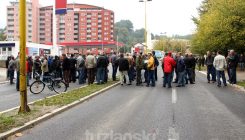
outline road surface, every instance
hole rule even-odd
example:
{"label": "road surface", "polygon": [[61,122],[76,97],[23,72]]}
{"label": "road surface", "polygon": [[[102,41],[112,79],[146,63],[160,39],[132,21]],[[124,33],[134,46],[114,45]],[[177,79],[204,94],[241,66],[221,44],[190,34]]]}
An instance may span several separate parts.
{"label": "road surface", "polygon": [[184,88],[178,88],[168,89],[162,87],[162,81],[158,81],[156,87],[136,87],[135,85],[127,86],[118,86],[90,100],[56,116],[42,123],[27,131],[23,132],[23,136],[15,139],[22,140],[46,140],[44,139],[55,140],[59,139],[66,140],[100,140],[104,139],[108,140],[128,138],[134,140],[138,139],[145,140],[245,140],[245,94],[231,87],[225,87],[219,88],[214,84],[208,84],[204,75],[197,73],[196,85],[188,85]]}

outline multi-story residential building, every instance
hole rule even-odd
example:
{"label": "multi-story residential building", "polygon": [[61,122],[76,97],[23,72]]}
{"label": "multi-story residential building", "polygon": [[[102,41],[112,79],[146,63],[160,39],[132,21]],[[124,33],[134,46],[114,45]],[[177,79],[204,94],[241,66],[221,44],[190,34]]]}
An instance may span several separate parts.
{"label": "multi-story residential building", "polygon": [[[56,15],[56,32],[57,44],[63,46],[63,52],[65,53],[78,52],[76,53],[86,52],[86,49],[98,51],[100,49],[104,49],[108,52],[110,52],[112,48],[114,51],[120,43],[114,42],[114,12],[105,8],[91,5],[83,4],[74,4],[67,4],[67,14],[61,15]],[[27,41],[30,42],[44,44],[52,44],[53,40],[53,6],[40,7],[38,1],[39,0],[31,0],[27,2]],[[19,41],[19,2],[17,1],[15,2],[10,2],[11,5],[7,7],[7,40],[12,41]]]}
{"label": "multi-story residential building", "polygon": [[[29,42],[33,42],[37,43],[38,41],[38,30],[39,4],[39,0],[30,0],[32,1],[27,1],[26,6],[26,33],[27,41]],[[14,2],[10,2],[10,6],[7,6],[7,29],[6,34],[7,32],[7,40],[12,41],[18,41],[19,39],[19,1],[12,1]]]}
{"label": "multi-story residential building", "polygon": [[[57,43],[68,42],[82,42],[109,41],[113,41],[114,39],[113,33],[114,29],[114,12],[110,10],[105,9],[101,7],[83,4],[67,4],[67,14],[63,15],[56,15],[57,21]],[[50,6],[40,8],[39,29],[39,42],[42,43],[52,42],[52,22],[53,18],[52,11],[54,7]]]}

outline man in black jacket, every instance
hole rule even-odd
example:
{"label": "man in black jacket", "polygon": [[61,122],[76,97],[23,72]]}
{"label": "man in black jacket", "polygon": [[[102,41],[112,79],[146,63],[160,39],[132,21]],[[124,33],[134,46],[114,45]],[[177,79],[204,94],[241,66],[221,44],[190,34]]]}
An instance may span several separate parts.
{"label": "man in black jacket", "polygon": [[71,82],[72,80],[74,84],[76,81],[76,67],[77,61],[74,57],[74,54],[71,54],[70,63],[70,76]]}
{"label": "man in black jacket", "polygon": [[67,85],[67,87],[69,87],[70,79],[70,61],[65,54],[62,54],[62,60],[63,58],[62,62],[63,76],[64,80]]}
{"label": "man in black jacket", "polygon": [[97,74],[96,76],[97,84],[104,84],[105,80],[105,76],[107,65],[108,65],[107,62],[106,58],[103,53],[100,53],[100,54],[97,60]]}
{"label": "man in black jacket", "polygon": [[205,62],[207,67],[207,79],[209,84],[210,82],[210,74],[212,77],[212,82],[214,83],[216,80],[216,71],[213,65],[214,57],[211,53],[211,52],[208,51],[207,53],[207,57]]}
{"label": "man in black jacket", "polygon": [[186,54],[184,60],[186,68],[186,72],[187,76],[185,77],[189,76],[188,77],[186,80],[186,84],[188,84],[188,79],[192,85],[193,84],[194,84],[192,77],[193,79],[193,72],[192,68],[193,66],[192,61],[190,55]]}
{"label": "man in black jacket", "polygon": [[154,60],[155,69],[154,72],[155,80],[156,82],[158,78],[157,73],[157,67],[159,66],[159,62],[156,56],[155,55],[155,51],[152,51],[153,56]]}
{"label": "man in black jacket", "polygon": [[122,54],[120,54],[120,58],[117,60],[115,61],[119,61],[118,62],[120,77],[120,81],[122,86],[124,82],[124,75],[126,79],[126,82],[128,85],[132,85],[131,84],[129,81],[128,72],[129,68],[129,64],[128,59],[124,58],[124,55]]}
{"label": "man in black jacket", "polygon": [[228,81],[232,84],[236,84],[237,83],[236,70],[239,60],[238,56],[237,55],[234,50],[230,50],[230,56],[227,58],[228,68],[230,75],[230,81]]}

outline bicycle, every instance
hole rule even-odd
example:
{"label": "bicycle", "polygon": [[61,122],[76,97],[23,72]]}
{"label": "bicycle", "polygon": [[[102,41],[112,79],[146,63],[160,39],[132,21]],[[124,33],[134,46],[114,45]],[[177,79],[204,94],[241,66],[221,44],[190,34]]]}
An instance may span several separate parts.
{"label": "bicycle", "polygon": [[[62,78],[53,78],[54,76],[54,74],[49,75],[51,76],[45,76],[44,79],[45,77],[48,81],[48,85],[47,85],[49,90],[51,91],[55,91],[57,93],[61,93],[66,91],[67,90],[67,86],[65,82],[60,79]],[[46,85],[46,83],[44,81],[40,80],[40,75],[39,73],[35,73],[35,78],[36,80],[30,85],[30,89],[31,93],[36,94],[37,94],[41,93],[44,89]]]}

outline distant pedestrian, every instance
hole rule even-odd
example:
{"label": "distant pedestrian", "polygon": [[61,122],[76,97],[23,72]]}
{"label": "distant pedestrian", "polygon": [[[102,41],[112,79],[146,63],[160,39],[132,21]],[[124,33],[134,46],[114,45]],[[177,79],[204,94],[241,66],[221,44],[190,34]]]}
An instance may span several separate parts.
{"label": "distant pedestrian", "polygon": [[85,65],[85,61],[81,54],[80,54],[77,59],[77,66],[79,74],[79,79],[78,77],[79,81],[78,79],[79,83],[80,84],[84,84],[86,82],[85,69],[86,69]]}
{"label": "distant pedestrian", "polygon": [[136,80],[137,78],[136,82],[136,86],[142,85],[142,78],[141,73],[144,66],[144,59],[142,53],[140,53],[136,59]]}
{"label": "distant pedestrian", "polygon": [[158,76],[157,71],[157,67],[159,66],[159,62],[155,54],[155,51],[152,51],[152,53],[154,60],[155,68],[154,69],[154,73],[155,81],[159,80],[158,79],[158,77],[157,74]]}
{"label": "distant pedestrian", "polygon": [[[207,79],[209,84],[211,80],[213,83],[216,82],[216,71],[213,65],[214,58],[210,52],[208,50],[207,54],[206,63],[205,61],[207,68]],[[212,79],[210,77],[211,75]]]}
{"label": "distant pedestrian", "polygon": [[43,80],[44,82],[48,82],[47,76],[48,77],[49,76],[49,72],[48,61],[47,56],[44,56],[41,68],[43,73]]}
{"label": "distant pedestrian", "polygon": [[229,69],[230,77],[230,82],[231,84],[235,84],[237,83],[236,70],[239,60],[239,59],[234,50],[230,50],[230,56],[227,60],[228,65]]}
{"label": "distant pedestrian", "polygon": [[29,56],[27,62],[28,60],[28,78],[31,79],[32,79],[33,65],[33,60],[31,56]]}
{"label": "distant pedestrian", "polygon": [[87,69],[88,83],[88,85],[93,84],[95,79],[95,72],[96,64],[96,60],[95,56],[93,56],[90,52],[86,53],[88,54],[86,58],[85,65]]}
{"label": "distant pedestrian", "polygon": [[184,87],[185,85],[185,65],[182,55],[181,57],[181,53],[177,53],[176,57],[177,55],[177,62],[176,69],[178,76],[178,83],[177,87]]}
{"label": "distant pedestrian", "polygon": [[115,63],[118,58],[116,54],[116,52],[114,52],[111,57],[112,71],[112,77],[113,81],[116,81],[116,77],[117,69],[118,67]]}
{"label": "distant pedestrian", "polygon": [[76,67],[77,61],[74,56],[74,54],[71,54],[70,61],[69,59],[70,65],[70,79],[74,84],[76,81],[76,71],[77,65]]}
{"label": "distant pedestrian", "polygon": [[244,71],[245,67],[245,58],[244,54],[240,54],[239,61],[239,66],[241,71]]}
{"label": "distant pedestrian", "polygon": [[225,75],[224,71],[227,65],[225,57],[222,55],[221,56],[221,51],[219,51],[218,50],[217,55],[214,59],[214,60],[213,64],[216,70],[217,76],[218,85],[216,86],[221,87],[221,82],[220,78],[222,78],[222,79],[224,86],[227,86]]}
{"label": "distant pedestrian", "polygon": [[70,79],[70,61],[68,57],[67,58],[66,54],[62,54],[62,63],[63,77],[67,87],[69,87]]}
{"label": "distant pedestrian", "polygon": [[104,84],[105,82],[105,77],[107,70],[107,59],[104,55],[103,52],[101,52],[97,60],[97,72],[96,76],[97,84]]}
{"label": "distant pedestrian", "polygon": [[10,59],[7,70],[8,70],[9,78],[11,86],[13,84],[14,84],[13,80],[14,78],[14,74],[16,67],[16,63],[13,56],[11,56]]}
{"label": "distant pedestrian", "polygon": [[129,64],[128,59],[124,58],[124,55],[122,54],[120,54],[120,58],[116,61],[119,61],[117,62],[119,67],[120,78],[120,82],[122,86],[124,83],[124,76],[126,80],[126,82],[129,86],[130,85],[131,85],[130,81],[129,80],[128,72],[129,68]]}
{"label": "distant pedestrian", "polygon": [[147,85],[146,85],[148,88],[151,82],[151,86],[154,87],[155,87],[155,63],[154,58],[152,53],[148,53],[148,61],[147,66],[148,74]]}
{"label": "distant pedestrian", "polygon": [[9,65],[10,60],[11,62],[12,56],[8,56],[6,62],[5,60],[6,72],[7,79],[11,77],[10,76],[8,69]]}
{"label": "distant pedestrian", "polygon": [[172,53],[170,52],[168,52],[167,56],[163,59],[162,64],[164,75],[163,87],[166,87],[166,84],[168,84],[168,88],[169,88],[173,87],[171,85],[172,74],[175,66],[176,66],[176,62],[175,61],[172,57]]}
{"label": "distant pedestrian", "polygon": [[37,72],[41,77],[42,73],[41,66],[42,66],[41,62],[38,55],[37,57],[36,55],[33,65],[33,78],[37,78],[35,76]]}

